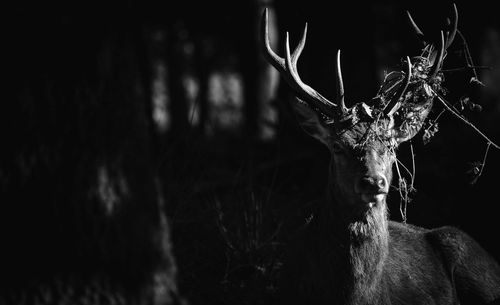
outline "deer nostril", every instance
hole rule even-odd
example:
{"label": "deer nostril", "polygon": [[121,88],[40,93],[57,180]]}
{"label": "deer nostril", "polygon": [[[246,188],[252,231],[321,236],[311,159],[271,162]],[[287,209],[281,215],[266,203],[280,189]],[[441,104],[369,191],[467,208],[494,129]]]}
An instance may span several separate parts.
{"label": "deer nostril", "polygon": [[377,184],[380,190],[384,190],[386,186],[386,182],[385,178],[381,177],[377,180]]}
{"label": "deer nostril", "polygon": [[387,183],[385,178],[381,176],[377,176],[373,177],[369,176],[365,176],[359,180],[356,186],[357,192],[362,193],[384,193],[385,191],[386,185]]}

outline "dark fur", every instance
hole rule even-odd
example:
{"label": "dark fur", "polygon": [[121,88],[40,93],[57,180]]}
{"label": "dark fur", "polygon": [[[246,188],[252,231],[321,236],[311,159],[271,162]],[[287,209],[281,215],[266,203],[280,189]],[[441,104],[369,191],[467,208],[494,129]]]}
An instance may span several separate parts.
{"label": "dark fur", "polygon": [[500,267],[477,243],[464,233],[451,227],[428,230],[387,220],[385,204],[368,211],[366,219],[350,223],[338,218],[339,213],[316,213],[312,221],[299,233],[290,250],[283,275],[282,286],[283,304],[487,304],[500,297]]}
{"label": "dark fur", "polygon": [[328,188],[328,196],[318,204],[313,219],[293,240],[284,269],[281,290],[284,304],[348,304],[352,305],[373,304],[486,304],[500,298],[500,267],[473,239],[455,228],[447,227],[430,230],[388,221],[385,197],[371,206],[363,202],[357,182],[364,177],[385,177],[386,181],[383,192],[387,192],[392,179],[392,166],[395,160],[394,149],[398,143],[410,138],[415,134],[409,135],[403,139],[384,140],[383,134],[392,127],[389,121],[359,122],[339,134],[324,124],[312,110],[297,103],[296,111],[299,121],[306,132],[326,145],[333,154],[330,170],[331,183]]}

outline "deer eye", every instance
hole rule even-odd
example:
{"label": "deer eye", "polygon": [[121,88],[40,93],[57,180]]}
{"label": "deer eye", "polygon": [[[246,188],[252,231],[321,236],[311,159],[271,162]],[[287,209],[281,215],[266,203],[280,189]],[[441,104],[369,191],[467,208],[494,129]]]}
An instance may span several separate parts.
{"label": "deer eye", "polygon": [[333,142],[332,147],[332,148],[333,153],[340,154],[338,153],[342,153],[344,152],[344,148],[341,144],[337,142]]}

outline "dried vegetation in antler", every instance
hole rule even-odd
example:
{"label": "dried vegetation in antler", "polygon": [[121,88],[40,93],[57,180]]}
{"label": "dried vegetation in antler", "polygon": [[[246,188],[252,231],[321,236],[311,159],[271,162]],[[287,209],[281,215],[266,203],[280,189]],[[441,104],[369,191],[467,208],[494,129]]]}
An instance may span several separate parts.
{"label": "dried vegetation in antler", "polygon": [[[456,6],[453,6],[453,15],[446,31],[441,31],[438,44],[431,43],[409,15],[410,22],[423,43],[421,55],[412,58],[406,57],[402,62],[402,68],[387,74],[377,94],[372,99],[347,107],[345,102],[339,50],[336,62],[336,76],[337,92],[334,102],[330,101],[301,80],[297,68],[297,62],[305,44],[307,25],[298,46],[291,52],[287,32],[285,42],[284,58],[279,56],[270,48],[267,25],[268,17],[265,11],[262,20],[262,43],[265,57],[281,74],[297,97],[293,104],[299,122],[305,131],[328,147],[332,155],[326,195],[315,205],[312,220],[293,238],[283,272],[282,293],[286,304],[432,304],[485,303],[500,299],[500,266],[470,237],[455,228],[446,227],[429,230],[406,224],[406,213],[402,211],[404,224],[389,221],[386,200],[392,178],[392,168],[394,164],[400,177],[399,182],[400,194],[407,199],[406,182],[401,176],[396,155],[398,145],[413,138],[426,122],[436,99],[443,103],[446,109],[452,111],[442,97],[446,92],[443,86],[443,62],[457,32],[458,16]],[[488,141],[488,147],[494,144],[482,134]],[[453,113],[467,123],[459,114]]]}
{"label": "dried vegetation in antler", "polygon": [[[287,31],[285,42],[284,58],[277,55],[270,47],[268,27],[268,14],[266,10],[262,19],[261,38],[264,48],[264,54],[268,60],[281,74],[287,83],[294,91],[300,103],[304,103],[309,107],[317,111],[327,123],[334,123],[337,130],[344,129],[339,125],[348,126],[355,124],[361,120],[379,120],[383,118],[393,119],[398,127],[385,134],[389,137],[401,137],[403,133],[410,134],[421,128],[431,108],[436,92],[442,92],[442,84],[444,77],[440,71],[448,48],[452,43],[457,31],[458,14],[454,5],[454,16],[446,35],[441,31],[441,39],[438,45],[427,43],[424,35],[409,15],[418,37],[423,41],[424,47],[421,55],[413,58],[405,57],[402,71],[395,71],[387,74],[379,91],[375,97],[367,102],[359,103],[350,108],[346,107],[340,62],[340,49],[337,53],[336,64],[336,76],[337,94],[333,103],[301,80],[297,67],[298,60],[305,46],[307,30],[306,23],[303,34],[296,48],[290,53],[289,36]],[[352,124],[345,124],[348,120]]]}

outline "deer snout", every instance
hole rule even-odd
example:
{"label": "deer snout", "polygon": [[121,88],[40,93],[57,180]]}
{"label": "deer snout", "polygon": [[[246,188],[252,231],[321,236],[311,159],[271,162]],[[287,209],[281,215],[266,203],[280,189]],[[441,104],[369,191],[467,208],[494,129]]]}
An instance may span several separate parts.
{"label": "deer snout", "polygon": [[387,194],[387,180],[384,176],[380,175],[376,175],[374,176],[365,176],[359,179],[355,186],[355,192],[362,194]]}

